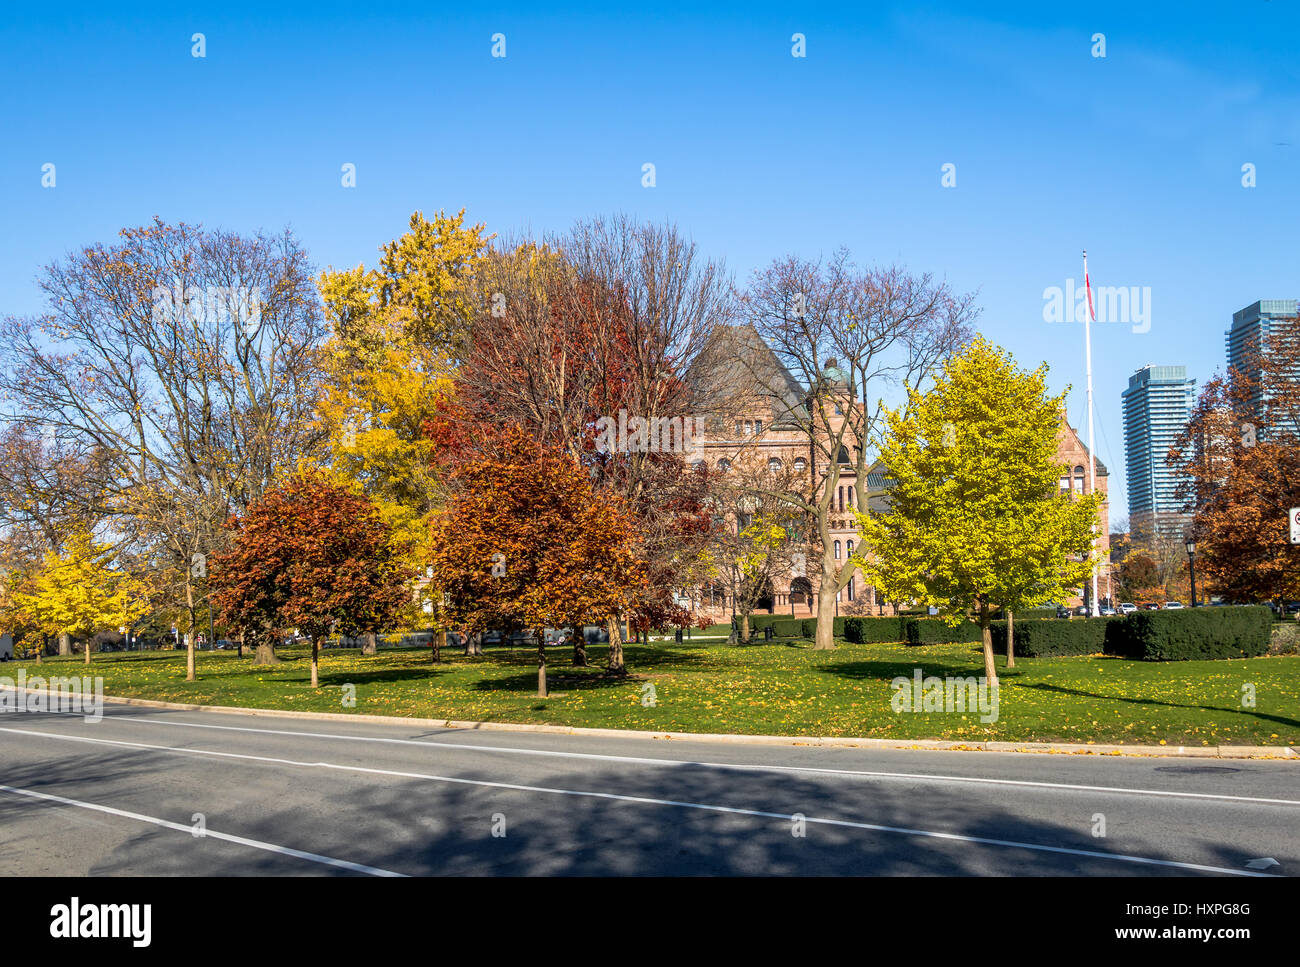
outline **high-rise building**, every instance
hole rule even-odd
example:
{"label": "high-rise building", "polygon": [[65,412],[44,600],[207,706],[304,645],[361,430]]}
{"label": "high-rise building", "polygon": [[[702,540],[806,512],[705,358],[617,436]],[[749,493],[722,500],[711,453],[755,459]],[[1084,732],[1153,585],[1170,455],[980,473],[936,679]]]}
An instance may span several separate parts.
{"label": "high-rise building", "polygon": [[[1239,373],[1253,381],[1260,378],[1259,354],[1268,353],[1271,336],[1282,320],[1294,320],[1300,312],[1300,302],[1293,300],[1261,300],[1234,313],[1232,327],[1225,335],[1229,370]],[[1254,407],[1258,417],[1263,407],[1263,389],[1254,394]],[[1261,425],[1257,431],[1260,438],[1268,438],[1269,428]],[[1285,429],[1295,433],[1299,428],[1290,425],[1292,421],[1287,419]],[[1300,379],[1300,373],[1296,373],[1296,379]]]}
{"label": "high-rise building", "polygon": [[1186,526],[1189,517],[1182,513],[1182,502],[1175,494],[1178,478],[1176,469],[1168,465],[1167,456],[1170,447],[1189,419],[1195,396],[1196,380],[1187,378],[1185,366],[1148,366],[1140,369],[1130,377],[1128,387],[1122,395],[1130,522],[1132,529],[1180,533]]}
{"label": "high-rise building", "polygon": [[1266,346],[1270,330],[1278,320],[1296,318],[1300,305],[1295,299],[1287,300],[1260,300],[1234,313],[1232,325],[1225,335],[1229,367],[1255,376],[1250,361],[1250,354]]}

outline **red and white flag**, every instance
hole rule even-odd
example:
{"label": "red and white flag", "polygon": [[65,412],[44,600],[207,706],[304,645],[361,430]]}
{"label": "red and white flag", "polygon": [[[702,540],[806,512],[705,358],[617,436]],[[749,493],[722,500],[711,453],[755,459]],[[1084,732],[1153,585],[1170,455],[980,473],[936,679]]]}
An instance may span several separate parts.
{"label": "red and white flag", "polygon": [[1084,261],[1085,279],[1085,286],[1087,298],[1089,317],[1092,321],[1096,320],[1090,286],[1090,282],[1087,267],[1086,250],[1083,257]]}

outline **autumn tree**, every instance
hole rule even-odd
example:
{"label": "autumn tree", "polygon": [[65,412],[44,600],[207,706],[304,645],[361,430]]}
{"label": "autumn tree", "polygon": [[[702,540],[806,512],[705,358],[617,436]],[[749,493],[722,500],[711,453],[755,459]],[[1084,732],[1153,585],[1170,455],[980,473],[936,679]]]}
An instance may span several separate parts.
{"label": "autumn tree", "polygon": [[406,234],[384,246],[376,268],[324,272],[318,282],[333,333],[324,355],[327,378],[318,408],[320,424],[327,435],[325,470],[333,481],[367,495],[393,530],[397,544],[412,561],[422,556],[432,514],[440,498],[438,439],[433,429],[451,402],[453,361],[462,348],[478,301],[477,287],[488,241],[482,225],[466,226],[463,211],[452,217],[438,211],[431,220],[414,212]]}
{"label": "autumn tree", "polygon": [[68,654],[71,638],[84,638],[85,660],[90,664],[92,648],[88,637],[96,632],[130,625],[147,610],[146,591],[142,583],[113,565],[114,549],[96,541],[88,531],[79,531],[67,539],[65,553],[48,552],[40,569],[32,575],[26,587],[12,594],[14,606],[45,632],[60,637],[60,654]]}
{"label": "autumn tree", "polygon": [[[755,273],[743,297],[743,315],[749,327],[729,332],[714,347],[699,377],[703,383],[731,385],[734,402],[721,395],[716,412],[724,421],[759,393],[774,410],[773,421],[796,429],[810,458],[810,481],[806,490],[787,493],[788,500],[810,520],[819,554],[816,649],[834,649],[833,624],[837,594],[852,578],[856,567],[851,559],[835,560],[832,537],[838,494],[846,478],[852,477],[856,508],[867,507],[869,466],[884,429],[886,395],[912,392],[924,383],[934,366],[967,341],[976,312],[972,295],[961,295],[928,274],[914,275],[898,267],[859,269],[844,249],[823,262],[786,257]],[[747,341],[758,336],[770,352],[737,352],[734,343]],[[727,383],[726,371],[736,372],[736,359],[745,371]]]}
{"label": "autumn tree", "polygon": [[1055,455],[1061,396],[1047,396],[1045,365],[1030,373],[1017,368],[1011,356],[978,337],[960,354],[947,360],[929,392],[911,394],[907,405],[888,411],[888,435],[880,458],[892,481],[886,512],[857,515],[863,540],[853,560],[892,599],[913,599],[934,607],[954,625],[973,612],[982,629],[986,679],[997,684],[990,632],[991,613],[998,606],[1013,612],[1057,599],[1091,573],[1092,532],[1102,495],[1072,496],[1059,491],[1062,468]]}
{"label": "autumn tree", "polygon": [[1275,321],[1264,344],[1246,348],[1238,368],[1206,382],[1185,427],[1168,453],[1168,463],[1179,472],[1179,493],[1191,522],[1190,535],[1197,541],[1197,572],[1208,589],[1235,601],[1285,601],[1300,598],[1300,546],[1290,544],[1287,510],[1300,505],[1300,318]]}
{"label": "autumn tree", "polygon": [[393,544],[391,531],[367,498],[329,484],[321,476],[304,472],[267,491],[233,524],[230,545],[213,559],[214,598],[226,624],[265,641],[283,627],[299,628],[312,640],[311,685],[317,688],[320,641],[330,633],[349,635],[375,631],[409,613],[413,602],[412,571],[404,565]]}
{"label": "autumn tree", "polygon": [[456,468],[452,498],[435,524],[430,562],[432,587],[447,597],[447,615],[472,635],[488,629],[529,631],[536,636],[538,651],[538,695],[546,696],[546,628],[573,627],[578,634],[586,618],[617,615],[640,590],[645,569],[635,553],[637,541],[632,521],[613,495],[594,491],[588,473],[576,459],[554,448],[541,446],[519,427],[505,432],[500,456],[471,458]]}
{"label": "autumn tree", "polygon": [[279,471],[315,447],[313,411],[320,375],[317,357],[325,332],[306,254],[291,234],[247,236],[156,220],[150,225],[122,230],[117,245],[91,245],[44,269],[38,281],[48,303],[37,317],[6,320],[0,332],[0,390],[17,405],[14,415],[29,425],[51,430],[62,447],[99,460],[97,501],[125,542],[166,555],[177,579],[172,598],[187,613],[187,680],[196,676],[193,628],[203,604],[206,557],[222,545],[222,522],[257,499]]}
{"label": "autumn tree", "polygon": [[786,462],[765,460],[753,452],[741,455],[724,473],[713,472],[718,478],[711,489],[710,508],[713,514],[713,528],[708,557],[711,568],[706,580],[711,585],[720,579],[729,587],[740,622],[740,641],[750,640],[750,617],[761,599],[771,594],[773,579],[807,565],[809,546],[805,538],[807,518],[782,494],[803,488],[805,475]]}
{"label": "autumn tree", "polygon": [[[580,223],[563,236],[502,246],[486,261],[482,274],[482,299],[456,379],[458,400],[473,429],[466,434],[480,453],[491,453],[500,427],[520,425],[546,445],[560,449],[589,469],[597,491],[610,493],[635,518],[639,556],[650,578],[623,614],[635,630],[690,619],[675,593],[693,584],[710,531],[701,477],[690,471],[680,439],[668,446],[600,445],[598,422],[629,418],[680,426],[697,410],[696,387],[685,377],[713,329],[732,312],[730,284],[722,265],[702,255],[674,226],[640,224],[619,215]],[[625,671],[618,615],[608,616],[610,672]]]}

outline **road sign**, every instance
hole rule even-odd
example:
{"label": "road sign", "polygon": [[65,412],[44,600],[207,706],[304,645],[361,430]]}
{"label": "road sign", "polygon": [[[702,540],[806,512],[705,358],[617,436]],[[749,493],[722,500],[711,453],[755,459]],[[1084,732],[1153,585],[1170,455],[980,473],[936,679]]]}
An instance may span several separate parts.
{"label": "road sign", "polygon": [[1289,512],[1290,532],[1290,543],[1295,544],[1300,544],[1300,508],[1291,508]]}

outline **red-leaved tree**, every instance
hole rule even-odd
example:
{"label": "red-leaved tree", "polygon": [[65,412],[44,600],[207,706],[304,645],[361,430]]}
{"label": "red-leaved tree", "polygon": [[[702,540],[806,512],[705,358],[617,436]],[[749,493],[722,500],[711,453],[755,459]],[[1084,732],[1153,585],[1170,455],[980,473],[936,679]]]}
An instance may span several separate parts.
{"label": "red-leaved tree", "polygon": [[279,628],[296,627],[312,641],[311,685],[318,688],[319,642],[331,632],[351,635],[374,632],[401,618],[412,606],[411,574],[394,551],[390,530],[364,496],[328,484],[314,474],[300,474],[267,491],[242,517],[233,520],[230,547],[212,560],[213,597],[228,625],[259,640],[259,661],[269,656],[268,644]]}
{"label": "red-leaved tree", "polygon": [[472,634],[488,629],[532,631],[538,637],[538,695],[546,696],[545,629],[573,626],[578,634],[584,621],[617,615],[643,592],[646,569],[637,556],[638,538],[631,518],[614,494],[594,490],[588,473],[575,459],[556,449],[543,446],[518,427],[503,433],[501,455],[469,459],[455,470],[453,494],[432,536],[432,585],[446,596],[446,611],[450,619]]}

